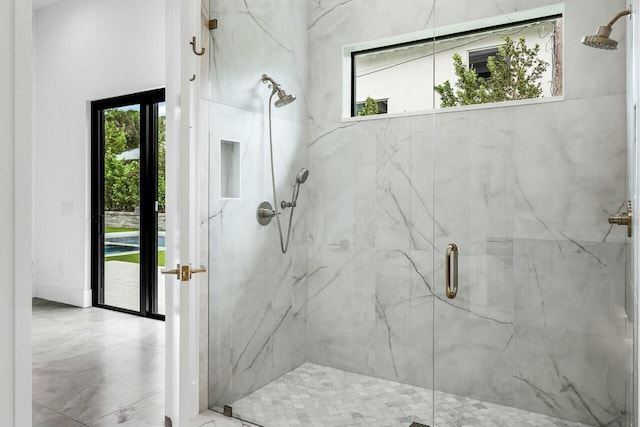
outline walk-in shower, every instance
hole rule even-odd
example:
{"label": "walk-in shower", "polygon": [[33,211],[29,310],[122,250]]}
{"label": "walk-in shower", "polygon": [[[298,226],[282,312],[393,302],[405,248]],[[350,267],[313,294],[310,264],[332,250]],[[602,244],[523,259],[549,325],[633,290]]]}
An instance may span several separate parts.
{"label": "walk-in shower", "polygon": [[263,83],[267,84],[272,91],[269,98],[268,105],[269,137],[269,145],[271,177],[273,201],[273,206],[268,202],[265,201],[260,203],[257,209],[256,214],[258,222],[262,225],[270,224],[271,218],[275,217],[278,229],[281,253],[285,254],[288,250],[291,236],[295,208],[298,200],[300,187],[307,179],[309,175],[309,171],[304,168],[301,169],[296,178],[294,185],[292,198],[291,202],[281,201],[280,206],[282,210],[290,208],[289,220],[287,229],[286,238],[283,235],[280,217],[281,212],[278,211],[278,199],[277,195],[274,163],[273,144],[273,137],[272,100],[275,95],[279,96],[274,105],[279,108],[285,106],[296,100],[295,95],[286,93],[280,84],[264,73],[261,79]]}
{"label": "walk-in shower", "polygon": [[[214,33],[211,62],[208,406],[265,427],[631,427],[637,399],[634,396],[633,338],[637,319],[633,263],[636,253],[626,230],[633,106],[628,107],[627,60],[635,17],[618,20],[611,35],[620,42],[617,50],[599,52],[581,45],[582,36],[629,6],[624,0],[403,0],[402,2],[276,0],[274,2],[211,0],[211,15],[225,21]],[[540,83],[544,96],[483,104],[444,106],[434,87],[449,81],[454,94],[482,92],[478,80],[497,67],[522,67],[505,77],[525,75],[531,87]],[[239,198],[219,197],[218,173],[221,140],[237,143]],[[495,62],[495,56],[511,37],[513,49],[549,64],[536,80],[525,72],[527,59],[510,52],[507,61]],[[280,226],[261,227],[256,221],[256,205],[263,200],[257,219],[270,219]]]}

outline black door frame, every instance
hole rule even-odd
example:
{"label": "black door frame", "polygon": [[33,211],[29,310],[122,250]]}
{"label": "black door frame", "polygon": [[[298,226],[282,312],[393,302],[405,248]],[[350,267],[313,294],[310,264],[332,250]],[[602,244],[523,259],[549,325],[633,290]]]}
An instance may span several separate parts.
{"label": "black door frame", "polygon": [[[158,186],[157,154],[158,116],[158,104],[165,101],[165,88],[100,100],[91,102],[91,268],[92,306],[99,307],[141,316],[164,320],[165,316],[157,313],[157,256],[150,256],[157,253],[158,241],[157,208]],[[104,217],[104,110],[130,105],[140,105],[140,262],[140,309],[136,311],[104,304],[104,238],[105,234]]]}

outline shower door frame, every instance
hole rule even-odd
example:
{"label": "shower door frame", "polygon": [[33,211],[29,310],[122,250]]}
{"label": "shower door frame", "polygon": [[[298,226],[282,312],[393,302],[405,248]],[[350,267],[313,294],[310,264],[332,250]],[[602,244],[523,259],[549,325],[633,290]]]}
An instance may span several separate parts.
{"label": "shower door frame", "polygon": [[[627,117],[633,121],[633,125],[627,124],[629,131],[628,139],[634,138],[632,141],[627,140],[627,150],[631,155],[630,170],[627,170],[627,179],[632,188],[627,190],[634,209],[637,211],[640,201],[640,173],[638,169],[640,162],[640,151],[637,147],[640,136],[640,110],[637,105],[640,101],[640,55],[638,54],[640,46],[640,22],[636,12],[640,10],[640,0],[632,0],[631,9],[631,24],[627,26],[627,42],[632,47],[627,52],[627,93],[628,99],[626,107],[633,110],[627,112]],[[640,353],[638,341],[640,337],[638,316],[640,315],[639,307],[640,295],[638,282],[640,278],[640,260],[638,255],[640,246],[640,222],[636,213],[632,218],[633,235],[631,239],[631,249],[633,253],[633,266],[627,266],[632,272],[634,312],[633,333],[633,394],[632,398],[633,406],[632,420],[634,426],[640,426],[639,410],[640,400],[639,386],[640,382],[639,361]]]}
{"label": "shower door frame", "polygon": [[[206,88],[209,45],[209,30],[201,18],[201,3],[196,0],[166,0],[166,109],[167,113],[166,142],[166,203],[168,211],[175,212],[166,220],[166,265],[195,266],[206,265],[208,223],[200,224],[198,217],[208,207],[205,188],[208,181],[207,111],[200,99],[201,89]],[[174,427],[185,427],[191,425],[201,410],[206,409],[206,392],[207,366],[201,362],[200,343],[207,330],[207,298],[200,295],[207,290],[208,274],[194,274],[189,280],[178,280],[176,274],[166,274],[165,381],[165,423]],[[203,57],[195,53],[202,47],[206,49]],[[190,45],[195,35],[198,45]]]}

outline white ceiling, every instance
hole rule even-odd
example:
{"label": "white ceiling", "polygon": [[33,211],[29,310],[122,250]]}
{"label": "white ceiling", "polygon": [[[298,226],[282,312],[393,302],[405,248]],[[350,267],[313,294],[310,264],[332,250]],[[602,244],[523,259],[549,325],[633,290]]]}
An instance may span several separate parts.
{"label": "white ceiling", "polygon": [[32,0],[34,10],[40,9],[62,1],[63,0]]}

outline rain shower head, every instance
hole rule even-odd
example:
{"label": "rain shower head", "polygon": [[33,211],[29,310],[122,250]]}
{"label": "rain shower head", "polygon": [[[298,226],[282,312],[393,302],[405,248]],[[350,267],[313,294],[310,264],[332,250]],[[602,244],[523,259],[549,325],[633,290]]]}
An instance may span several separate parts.
{"label": "rain shower head", "polygon": [[295,95],[291,94],[287,94],[282,90],[277,91],[277,92],[279,99],[274,103],[275,107],[281,107],[287,105],[296,100],[296,99]]}
{"label": "rain shower head", "polygon": [[610,38],[609,37],[612,31],[612,27],[618,19],[631,13],[630,10],[625,10],[620,12],[605,26],[600,26],[596,34],[583,37],[581,43],[587,46],[600,49],[613,50],[617,49],[618,42]]}
{"label": "rain shower head", "polygon": [[585,36],[582,39],[582,44],[591,47],[608,50],[613,50],[617,49],[618,42],[614,40],[609,38],[612,30],[609,26],[600,26],[596,34],[597,35]]}
{"label": "rain shower head", "polygon": [[272,88],[272,94],[278,94],[278,100],[273,104],[278,108],[285,106],[296,100],[295,95],[291,94],[287,94],[281,86],[270,77],[264,73],[261,79],[263,83],[268,84],[270,88]]}
{"label": "rain shower head", "polygon": [[305,168],[302,168],[298,174],[296,178],[296,182],[299,184],[303,184],[308,178],[309,174],[309,170]]}

